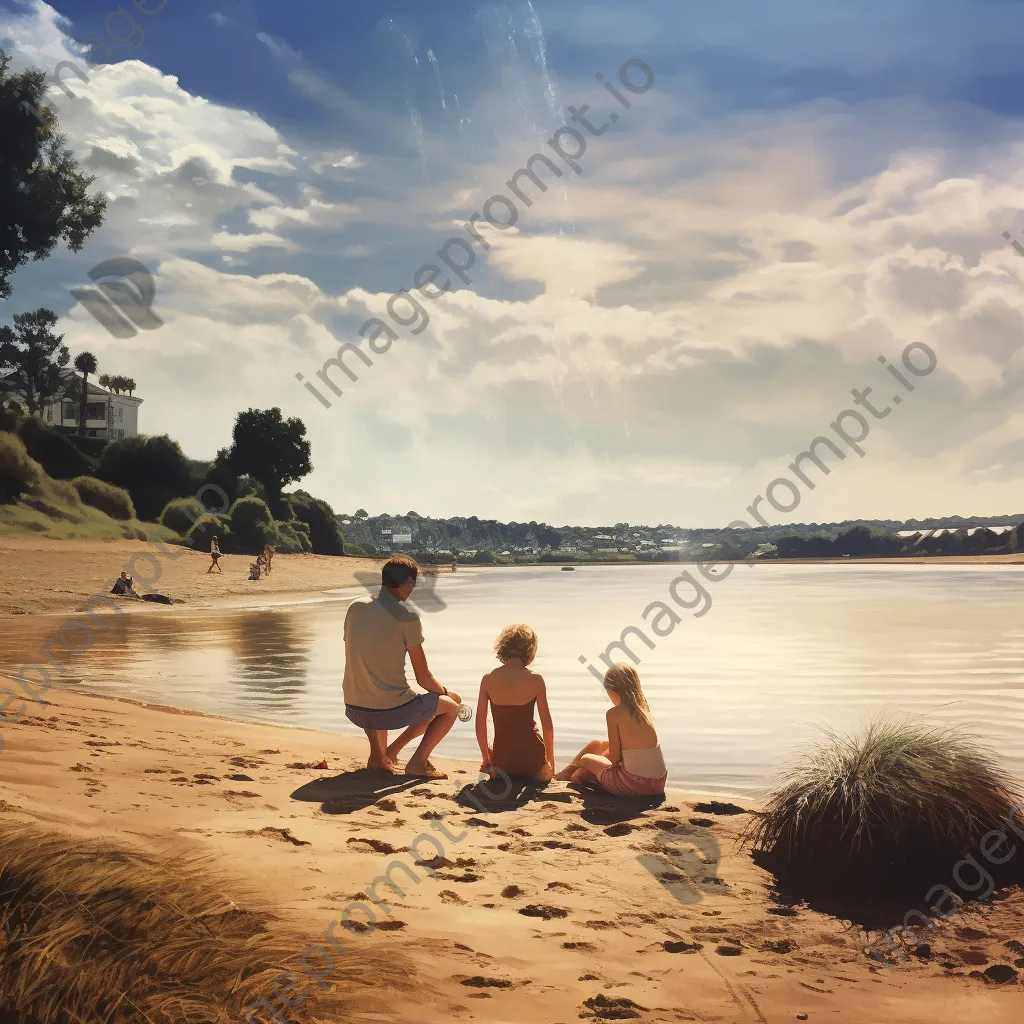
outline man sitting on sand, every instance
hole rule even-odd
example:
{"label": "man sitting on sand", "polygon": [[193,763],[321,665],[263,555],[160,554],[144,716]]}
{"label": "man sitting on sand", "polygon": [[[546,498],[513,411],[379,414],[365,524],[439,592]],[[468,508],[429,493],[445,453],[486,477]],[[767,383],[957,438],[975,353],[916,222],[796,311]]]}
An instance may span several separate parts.
{"label": "man sitting on sand", "polygon": [[114,583],[110,593],[120,596],[138,598],[141,596],[134,590],[132,577],[128,576],[127,571],[121,571],[120,576]]}
{"label": "man sitting on sand", "polygon": [[[371,748],[367,768],[399,774],[398,755],[409,742],[422,735],[421,742],[406,765],[405,774],[430,778],[446,778],[427,760],[432,751],[452,727],[462,698],[443,687],[429,671],[423,649],[423,633],[418,615],[403,605],[415,587],[420,569],[415,561],[405,556],[394,556],[382,567],[382,586],[378,597],[354,601],[347,611],[344,628],[346,659],[343,686],[347,718],[365,731]],[[405,662],[407,652],[419,687],[428,692],[418,694],[407,684]],[[388,746],[388,730],[405,730]]]}

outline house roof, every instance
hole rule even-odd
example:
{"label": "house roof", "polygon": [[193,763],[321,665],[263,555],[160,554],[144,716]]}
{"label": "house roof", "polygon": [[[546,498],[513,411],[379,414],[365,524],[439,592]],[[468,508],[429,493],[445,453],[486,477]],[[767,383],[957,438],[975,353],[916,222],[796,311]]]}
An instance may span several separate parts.
{"label": "house roof", "polygon": [[[91,379],[87,383],[87,398],[96,398],[112,397],[125,403],[138,405],[142,404],[143,399],[106,389]],[[65,371],[64,377],[66,381],[73,380],[80,382],[81,378],[76,371]]]}

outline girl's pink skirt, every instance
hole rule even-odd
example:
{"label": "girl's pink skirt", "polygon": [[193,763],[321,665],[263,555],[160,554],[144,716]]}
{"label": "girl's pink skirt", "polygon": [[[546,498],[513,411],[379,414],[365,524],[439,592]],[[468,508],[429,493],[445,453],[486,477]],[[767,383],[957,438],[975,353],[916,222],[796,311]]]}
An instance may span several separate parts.
{"label": "girl's pink skirt", "polygon": [[664,793],[667,774],[657,779],[644,777],[633,774],[620,765],[613,765],[604,769],[599,776],[598,782],[601,787],[611,794],[623,797],[660,795]]}

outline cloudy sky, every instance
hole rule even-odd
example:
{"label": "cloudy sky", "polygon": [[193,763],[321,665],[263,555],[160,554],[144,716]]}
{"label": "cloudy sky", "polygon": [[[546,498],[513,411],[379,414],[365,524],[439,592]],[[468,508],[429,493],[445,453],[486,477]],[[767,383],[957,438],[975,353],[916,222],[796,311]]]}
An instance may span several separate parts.
{"label": "cloudy sky", "polygon": [[[173,435],[191,457],[207,458],[227,443],[237,410],[276,405],[307,423],[316,469],[303,485],[337,508],[599,524],[616,522],[721,525],[733,520],[852,401],[850,389],[871,387],[881,407],[901,388],[879,363],[919,341],[933,348],[939,364],[835,471],[789,516],[771,511],[770,522],[1024,512],[1024,259],[1002,235],[1024,241],[1024,4],[1017,0],[645,0],[515,0],[483,4],[457,0],[134,0],[68,0],[55,4],[0,0],[0,39],[20,67],[74,61],[88,77],[63,76],[75,98],[51,91],[70,144],[111,200],[107,221],[78,255],[62,251],[19,272],[1,317],[45,304],[58,312],[71,351],[92,349],[104,371],[137,379],[142,431]],[[68,293],[103,259],[134,257],[153,272],[161,328],[115,339]],[[476,264],[418,312],[392,298],[452,235],[466,239]],[[548,153],[561,176],[537,165],[550,187],[518,205],[514,226],[464,225],[534,152]],[[573,171],[546,142],[585,104],[595,129]],[[348,357],[356,382],[330,369],[339,397],[315,376],[345,343],[357,343],[373,365]],[[653,71],[653,87],[629,94],[620,81],[620,65],[635,58]],[[398,337],[385,352],[371,351],[359,326],[381,316]],[[328,409],[304,388],[299,373],[331,401]],[[497,223],[511,216],[501,203],[488,207]],[[642,88],[646,73],[634,63],[629,80]],[[594,75],[632,103],[628,110]]]}

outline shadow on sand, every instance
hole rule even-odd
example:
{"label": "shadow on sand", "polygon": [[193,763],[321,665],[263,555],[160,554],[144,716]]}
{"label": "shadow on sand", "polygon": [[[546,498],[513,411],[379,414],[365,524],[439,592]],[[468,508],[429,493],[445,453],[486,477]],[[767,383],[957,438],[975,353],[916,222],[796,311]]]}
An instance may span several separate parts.
{"label": "shadow on sand", "polygon": [[489,813],[497,813],[516,810],[533,801],[558,803],[582,806],[581,817],[590,824],[611,825],[629,820],[661,805],[665,799],[664,795],[640,798],[617,798],[595,787],[574,788],[558,782],[546,783],[506,777],[508,781],[499,779],[467,786],[457,795],[456,802],[463,806]]}
{"label": "shadow on sand", "polygon": [[423,777],[396,775],[362,768],[353,771],[345,772],[333,777],[314,779],[302,785],[291,794],[291,799],[302,801],[321,803],[324,813],[345,814],[373,805],[382,798],[403,792],[425,783]]}

